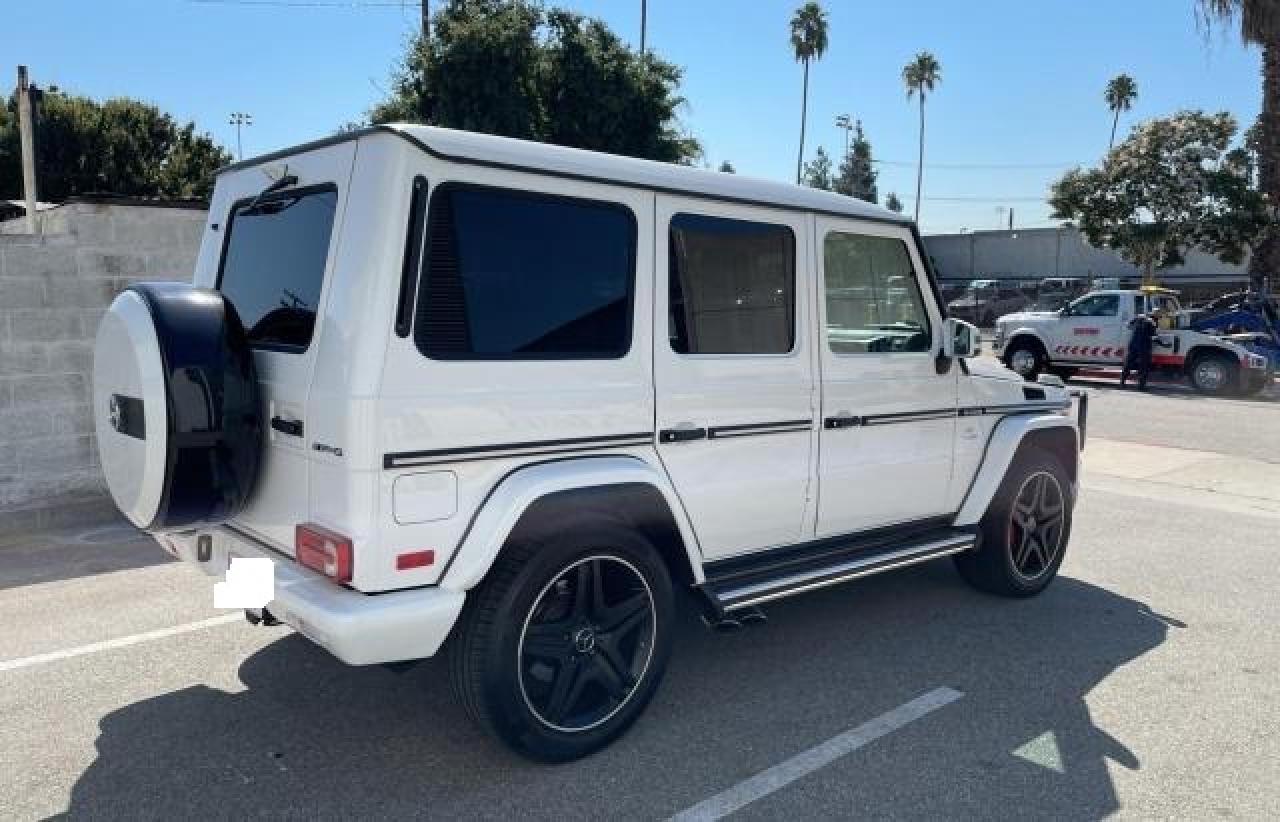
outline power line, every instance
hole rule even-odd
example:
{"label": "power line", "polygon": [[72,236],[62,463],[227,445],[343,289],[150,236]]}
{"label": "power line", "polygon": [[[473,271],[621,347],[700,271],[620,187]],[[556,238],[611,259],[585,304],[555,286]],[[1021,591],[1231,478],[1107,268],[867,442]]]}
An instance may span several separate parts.
{"label": "power line", "polygon": [[[926,163],[925,168],[968,169],[1006,169],[1017,168],[1028,169],[1051,168],[1066,168],[1082,164],[1077,162],[1060,162],[1058,163]],[[873,164],[908,167],[915,168],[916,162],[872,159]]]}

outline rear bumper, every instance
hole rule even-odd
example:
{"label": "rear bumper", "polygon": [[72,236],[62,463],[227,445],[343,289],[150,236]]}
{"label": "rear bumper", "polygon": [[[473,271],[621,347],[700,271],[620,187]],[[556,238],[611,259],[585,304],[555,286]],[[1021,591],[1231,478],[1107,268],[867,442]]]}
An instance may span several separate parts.
{"label": "rear bumper", "polygon": [[155,537],[166,550],[219,580],[224,576],[231,556],[268,558],[274,565],[274,597],[267,607],[270,613],[350,665],[364,665],[418,659],[434,655],[450,632],[466,599],[463,592],[431,587],[377,594],[366,594],[344,588],[245,535],[226,526],[200,532],[212,536],[212,552],[207,562],[197,558],[197,534],[162,534]]}

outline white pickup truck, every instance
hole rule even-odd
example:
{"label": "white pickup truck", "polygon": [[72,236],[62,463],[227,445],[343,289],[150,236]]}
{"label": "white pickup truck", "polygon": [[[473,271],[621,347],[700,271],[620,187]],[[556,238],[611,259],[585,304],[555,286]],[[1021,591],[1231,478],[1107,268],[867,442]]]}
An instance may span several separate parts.
{"label": "white pickup truck", "polygon": [[1045,370],[1069,379],[1080,368],[1121,368],[1124,363],[1130,334],[1129,323],[1139,313],[1155,314],[1160,320],[1161,329],[1154,342],[1152,369],[1185,378],[1197,390],[1205,394],[1257,393],[1271,380],[1267,359],[1230,340],[1181,327],[1182,309],[1173,291],[1148,286],[1137,290],[1114,289],[1089,292],[1058,311],[1014,313],[1000,317],[996,323],[993,350],[1009,368],[1032,381]]}

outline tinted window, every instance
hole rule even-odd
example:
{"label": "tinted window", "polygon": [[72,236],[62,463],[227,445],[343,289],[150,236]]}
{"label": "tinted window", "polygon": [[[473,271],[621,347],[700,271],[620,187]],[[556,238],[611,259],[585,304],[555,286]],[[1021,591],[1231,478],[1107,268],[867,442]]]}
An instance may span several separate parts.
{"label": "tinted window", "polygon": [[824,244],[824,275],[828,345],[834,353],[916,352],[929,350],[931,339],[927,314],[906,246],[900,239],[833,232],[827,235]]}
{"label": "tinted window", "polygon": [[786,226],[680,213],[672,218],[670,228],[669,299],[669,337],[672,350],[684,354],[774,354],[791,352],[795,342],[795,247],[793,232]]}
{"label": "tinted window", "polygon": [[331,188],[269,197],[255,205],[249,201],[235,207],[227,226],[227,238],[219,279],[219,289],[235,307],[253,344],[290,350],[304,350],[311,342],[330,241],[338,193]]}
{"label": "tinted window", "polygon": [[421,351],[436,359],[512,359],[611,358],[624,356],[630,346],[635,223],[630,211],[618,205],[486,188],[443,186],[432,197],[429,216],[429,245],[415,337]]}

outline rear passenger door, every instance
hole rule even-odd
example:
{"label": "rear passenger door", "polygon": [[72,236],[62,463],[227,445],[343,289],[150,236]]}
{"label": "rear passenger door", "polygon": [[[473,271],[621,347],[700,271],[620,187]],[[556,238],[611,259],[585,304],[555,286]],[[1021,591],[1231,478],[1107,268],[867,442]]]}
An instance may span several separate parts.
{"label": "rear passenger door", "polygon": [[821,420],[818,481],[817,537],[833,536],[948,514],[956,412],[957,372],[954,365],[938,373],[942,320],[910,232],[905,227],[821,218],[817,222],[815,255],[821,265],[818,344],[821,367]]}
{"label": "rear passenger door", "polygon": [[814,379],[809,336],[812,286],[805,215],[759,207],[733,206],[659,195],[656,206],[654,370],[659,453],[697,533],[705,557],[711,559],[798,541],[807,536],[814,439]]}

